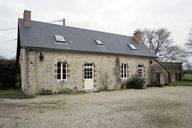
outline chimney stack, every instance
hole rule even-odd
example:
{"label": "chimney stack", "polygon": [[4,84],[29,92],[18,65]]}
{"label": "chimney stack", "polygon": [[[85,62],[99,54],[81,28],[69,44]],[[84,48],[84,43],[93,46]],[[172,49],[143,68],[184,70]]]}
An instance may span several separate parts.
{"label": "chimney stack", "polygon": [[27,10],[24,10],[23,17],[24,28],[25,27],[31,27],[31,11]]}
{"label": "chimney stack", "polygon": [[134,35],[133,35],[135,40],[139,43],[142,43],[142,35],[140,30],[136,30],[138,31],[135,31]]}
{"label": "chimney stack", "polygon": [[63,26],[65,26],[65,18],[63,18]]}

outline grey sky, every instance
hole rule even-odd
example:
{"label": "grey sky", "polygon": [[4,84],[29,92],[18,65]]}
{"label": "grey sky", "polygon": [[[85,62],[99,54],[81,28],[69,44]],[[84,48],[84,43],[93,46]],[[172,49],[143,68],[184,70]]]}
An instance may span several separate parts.
{"label": "grey sky", "polygon": [[[172,38],[174,39],[175,43],[182,46],[187,39],[189,30],[192,26],[192,0],[49,0],[9,0],[3,1],[1,0],[0,5],[0,29],[10,28],[17,27],[17,21],[19,17],[22,18],[24,8],[32,11],[32,20],[36,20],[46,22],[55,20],[63,18],[66,18],[66,25],[109,32],[122,34],[127,35],[131,35],[136,29],[151,28],[158,28],[163,27],[167,29],[172,32]],[[15,56],[16,52],[16,41],[12,41],[10,42],[0,43],[0,55],[2,55],[9,58]],[[9,31],[0,31],[0,42],[17,38],[17,30],[11,30]]]}

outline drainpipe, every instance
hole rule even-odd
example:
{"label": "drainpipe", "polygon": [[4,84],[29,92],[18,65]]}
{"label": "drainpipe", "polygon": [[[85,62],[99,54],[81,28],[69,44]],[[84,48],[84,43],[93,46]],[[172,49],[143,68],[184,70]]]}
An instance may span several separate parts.
{"label": "drainpipe", "polygon": [[25,59],[26,63],[25,71],[26,75],[26,89],[25,87],[26,90],[26,94],[29,95],[29,77],[28,72],[29,74],[29,56],[28,58],[29,49],[26,48],[24,52]]}

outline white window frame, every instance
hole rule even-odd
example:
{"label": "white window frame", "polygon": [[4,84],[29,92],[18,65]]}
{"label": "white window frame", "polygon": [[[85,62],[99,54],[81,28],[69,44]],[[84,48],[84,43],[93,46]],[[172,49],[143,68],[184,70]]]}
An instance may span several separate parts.
{"label": "white window frame", "polygon": [[121,79],[128,79],[128,65],[126,64],[122,64],[121,67]]}
{"label": "white window frame", "polygon": [[56,43],[65,44],[66,42],[66,40],[64,36],[62,35],[54,35],[55,41]]}
{"label": "white window frame", "polygon": [[143,67],[138,67],[137,71],[139,79],[140,78],[144,77],[143,76]]}
{"label": "white window frame", "polygon": [[84,79],[93,79],[93,64],[91,63],[85,63],[84,66]]}
{"label": "white window frame", "polygon": [[99,45],[103,45],[103,42],[100,40],[95,40],[96,44]]}
{"label": "white window frame", "polygon": [[[68,75],[67,68],[67,63],[65,62],[57,62],[57,80],[60,81],[67,81],[67,73]],[[65,71],[66,77],[64,80],[63,76],[64,72],[63,71],[63,67],[65,64],[66,70],[65,68],[66,73]],[[60,73],[58,73],[58,63],[62,64],[60,66]],[[60,74],[60,79],[58,79],[58,74]]]}

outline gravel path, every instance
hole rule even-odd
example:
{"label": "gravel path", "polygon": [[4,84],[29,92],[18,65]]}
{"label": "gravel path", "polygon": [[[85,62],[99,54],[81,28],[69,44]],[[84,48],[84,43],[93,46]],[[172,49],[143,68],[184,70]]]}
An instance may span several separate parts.
{"label": "gravel path", "polygon": [[167,128],[192,128],[192,87],[165,87],[163,88],[148,88],[144,90],[124,90],[109,92],[91,93],[75,95],[61,95],[43,96],[39,96],[33,99],[0,99],[0,128],[99,128]]}

